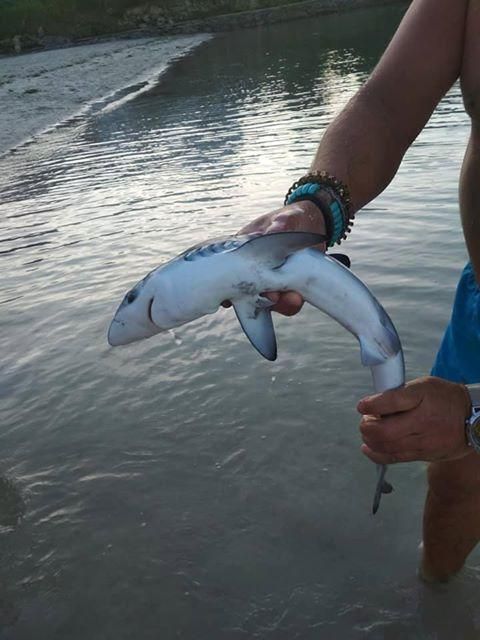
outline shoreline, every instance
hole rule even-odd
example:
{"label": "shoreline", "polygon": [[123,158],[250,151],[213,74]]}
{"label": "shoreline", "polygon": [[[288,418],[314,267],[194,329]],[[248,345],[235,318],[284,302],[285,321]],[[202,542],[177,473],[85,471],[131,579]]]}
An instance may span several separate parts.
{"label": "shoreline", "polygon": [[3,56],[0,71],[0,101],[3,107],[2,126],[0,130],[0,156],[17,151],[18,147],[36,139],[41,134],[71,121],[81,122],[91,116],[117,107],[154,86],[162,74],[178,59],[186,55],[211,37],[213,33],[251,27],[260,27],[277,22],[305,18],[322,13],[363,9],[380,4],[409,4],[407,0],[333,0],[306,0],[291,5],[212,17],[207,20],[185,22],[172,28],[176,33],[162,35],[151,29],[120,34],[109,34],[43,49],[25,52],[20,55]]}
{"label": "shoreline", "polygon": [[169,33],[180,33],[185,34],[202,32],[220,32],[246,28],[259,27],[277,23],[304,19],[316,16],[358,10],[378,6],[384,6],[396,4],[409,4],[410,0],[305,0],[291,4],[273,6],[268,8],[258,9],[201,18],[196,20],[188,20],[172,27]]}
{"label": "shoreline", "polygon": [[43,133],[71,120],[80,121],[90,115],[114,108],[150,89],[173,63],[186,55],[211,37],[207,34],[196,34],[112,41],[66,47],[58,57],[58,49],[25,53],[20,56],[10,56],[3,58],[0,79],[0,101],[2,105],[2,126],[0,130],[0,156],[10,153]]}

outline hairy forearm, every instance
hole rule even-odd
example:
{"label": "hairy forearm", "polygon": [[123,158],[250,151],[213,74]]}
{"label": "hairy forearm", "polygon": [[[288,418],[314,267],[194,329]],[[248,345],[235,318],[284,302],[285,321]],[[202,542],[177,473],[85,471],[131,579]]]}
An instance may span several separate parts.
{"label": "hairy forearm", "polygon": [[349,103],[327,129],[321,141],[311,167],[312,171],[325,170],[349,186],[353,208],[356,211],[373,199],[386,188],[395,175],[408,145],[396,135],[388,116],[374,97],[368,95],[368,88],[364,87]]}
{"label": "hairy forearm", "polygon": [[395,174],[405,152],[425,125],[438,102],[460,75],[464,45],[465,22],[469,0],[414,0],[395,35],[371,77],[328,128],[321,142],[313,163],[313,170],[324,170],[336,176],[348,185],[355,210],[360,208],[380,193],[389,183]]}

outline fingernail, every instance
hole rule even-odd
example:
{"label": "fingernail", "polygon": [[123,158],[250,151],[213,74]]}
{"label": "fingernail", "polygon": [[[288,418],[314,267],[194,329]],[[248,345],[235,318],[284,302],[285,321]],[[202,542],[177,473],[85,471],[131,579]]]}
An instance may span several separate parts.
{"label": "fingernail", "polygon": [[366,396],[360,400],[358,404],[358,406],[364,408],[371,402],[373,397],[371,396]]}

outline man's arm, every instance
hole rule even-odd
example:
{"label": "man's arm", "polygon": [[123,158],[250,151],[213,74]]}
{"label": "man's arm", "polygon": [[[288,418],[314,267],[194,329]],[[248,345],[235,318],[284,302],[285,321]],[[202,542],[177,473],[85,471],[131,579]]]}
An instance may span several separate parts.
{"label": "man's arm", "polygon": [[414,0],[391,42],[370,78],[328,128],[321,142],[312,165],[313,170],[325,170],[347,184],[351,192],[354,209],[359,209],[379,194],[392,180],[405,153],[425,125],[439,101],[459,76],[462,64],[465,24],[469,0]]}
{"label": "man's arm", "polygon": [[[313,170],[326,171],[349,186],[354,210],[358,210],[379,194],[393,178],[405,152],[425,125],[435,107],[460,74],[462,60],[468,0],[414,0],[386,51],[369,79],[328,127],[321,141],[312,165]],[[294,230],[325,234],[324,218],[317,206],[308,201],[301,201],[264,215],[246,225],[240,232],[247,233],[258,231],[265,233]],[[302,298],[295,292],[269,294],[275,303],[274,310],[286,315],[293,315],[302,307]]]}

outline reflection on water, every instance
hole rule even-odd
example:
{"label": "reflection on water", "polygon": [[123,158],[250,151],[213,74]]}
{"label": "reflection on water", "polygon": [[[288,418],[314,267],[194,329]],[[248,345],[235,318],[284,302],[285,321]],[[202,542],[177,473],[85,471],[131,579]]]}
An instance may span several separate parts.
{"label": "reflection on water", "polygon": [[[403,11],[393,6],[219,36],[174,66],[155,89],[115,109],[69,124],[0,160],[1,368],[2,469],[25,494],[27,507],[20,526],[2,531],[4,550],[2,579],[16,615],[3,616],[3,638],[277,638],[444,638],[447,628],[464,639],[479,633],[477,556],[453,588],[437,592],[422,586],[415,577],[424,481],[423,464],[393,468],[390,476],[397,489],[374,520],[369,514],[375,471],[358,453],[356,401],[371,388],[368,371],[361,369],[357,344],[344,330],[310,308],[294,320],[276,318],[280,357],[275,364],[263,362],[247,343],[228,309],[179,330],[124,349],[110,350],[105,333],[120,296],[148,270],[200,240],[234,232],[249,219],[280,204],[289,185],[307,169],[323,129],[371,71]],[[427,372],[449,313],[455,282],[465,258],[457,212],[456,182],[468,130],[458,88],[453,88],[407,156],[391,188],[363,211],[348,246],[354,270],[370,284],[393,318],[404,341],[409,377]]]}

